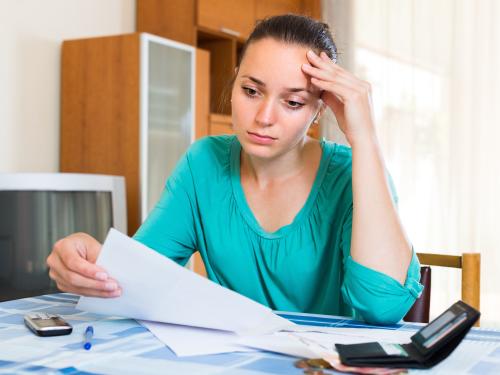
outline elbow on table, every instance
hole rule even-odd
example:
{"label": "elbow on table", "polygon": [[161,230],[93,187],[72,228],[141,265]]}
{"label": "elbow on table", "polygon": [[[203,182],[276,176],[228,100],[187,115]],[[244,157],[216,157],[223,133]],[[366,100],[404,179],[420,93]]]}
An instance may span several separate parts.
{"label": "elbow on table", "polygon": [[397,323],[401,321],[411,307],[413,303],[408,305],[408,308],[402,308],[401,305],[397,305],[390,309],[382,308],[378,308],[374,305],[373,309],[367,310],[360,312],[361,317],[362,315],[363,320],[370,324],[381,325],[392,325]]}
{"label": "elbow on table", "polygon": [[408,268],[406,280],[403,286],[399,281],[390,276],[362,265],[356,262],[349,256],[346,262],[346,272],[342,288],[342,294],[345,302],[351,306],[356,312],[359,317],[369,323],[376,324],[393,324],[398,322],[404,317],[421,293],[423,288],[419,281],[420,279],[420,267],[415,253],[413,253],[412,260]]}
{"label": "elbow on table", "polygon": [[388,294],[381,293],[376,295],[367,295],[364,293],[357,293],[344,285],[342,290],[345,301],[355,310],[357,317],[370,324],[383,325],[391,325],[400,322],[415,302],[416,296],[408,291],[395,294],[388,293]]}

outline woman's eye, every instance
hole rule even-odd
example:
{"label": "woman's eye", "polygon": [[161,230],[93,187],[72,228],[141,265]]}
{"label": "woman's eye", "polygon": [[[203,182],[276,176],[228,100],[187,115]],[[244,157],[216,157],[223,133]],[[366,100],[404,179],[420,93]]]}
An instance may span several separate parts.
{"label": "woman's eye", "polygon": [[257,95],[257,91],[255,89],[248,87],[243,87],[243,89],[247,95],[251,97],[255,97]]}
{"label": "woman's eye", "polygon": [[294,109],[296,109],[300,108],[305,104],[300,102],[294,101],[287,101],[288,106]]}

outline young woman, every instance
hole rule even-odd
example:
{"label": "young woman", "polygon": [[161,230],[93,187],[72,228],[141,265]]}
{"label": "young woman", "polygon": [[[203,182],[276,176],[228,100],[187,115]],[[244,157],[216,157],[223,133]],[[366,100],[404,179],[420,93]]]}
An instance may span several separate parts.
{"label": "young woman", "polygon": [[[400,222],[376,134],[372,112],[370,85],[354,76],[336,64],[336,48],[327,25],[302,16],[287,15],[270,18],[259,23],[247,41],[234,79],[231,96],[234,136],[207,137],[194,143],[180,161],[167,182],[161,198],[134,238],[181,264],[185,264],[194,251],[200,251],[209,279],[274,309],[353,316],[375,323],[394,323],[402,318],[420,293],[419,264]],[[57,242],[47,260],[51,276],[61,290],[89,296],[116,297],[122,293],[118,281],[94,264],[102,246],[90,236],[79,232]],[[310,126],[314,126],[327,106],[332,110],[352,148],[312,139],[305,135]]]}

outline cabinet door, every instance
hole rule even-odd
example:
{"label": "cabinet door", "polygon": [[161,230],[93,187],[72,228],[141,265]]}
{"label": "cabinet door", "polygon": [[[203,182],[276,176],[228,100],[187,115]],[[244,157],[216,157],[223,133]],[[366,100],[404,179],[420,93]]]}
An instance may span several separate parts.
{"label": "cabinet door", "polygon": [[196,51],[196,87],[195,91],[196,95],[195,120],[196,124],[196,132],[195,137],[198,139],[207,136],[209,133],[210,98],[210,53],[205,50],[197,48]]}
{"label": "cabinet door", "polygon": [[146,32],[192,45],[196,45],[195,12],[195,0],[136,0],[136,28],[138,32]]}
{"label": "cabinet door", "polygon": [[142,62],[144,74],[141,78],[146,86],[141,94],[141,157],[142,219],[144,219],[157,202],[165,186],[165,182],[175,167],[179,159],[185,152],[194,138],[194,48],[189,46],[160,38],[143,34],[143,50],[146,57]]}
{"label": "cabinet door", "polygon": [[256,3],[255,6],[256,19],[259,20],[271,16],[284,14],[291,13],[300,14],[302,11],[302,0],[275,0],[271,1],[267,0],[255,0]]}
{"label": "cabinet door", "polygon": [[271,16],[290,13],[299,14],[303,14],[319,20],[321,20],[321,0],[271,0],[273,1],[265,0],[255,0],[255,15],[257,20],[259,20]]}
{"label": "cabinet door", "polygon": [[248,37],[254,26],[255,15],[254,10],[255,7],[254,0],[198,0],[197,25],[212,30],[221,31],[232,35],[245,38]]}
{"label": "cabinet door", "polygon": [[232,134],[234,133],[232,127],[232,121],[231,116],[226,115],[214,114],[210,114],[210,135],[217,135]]}

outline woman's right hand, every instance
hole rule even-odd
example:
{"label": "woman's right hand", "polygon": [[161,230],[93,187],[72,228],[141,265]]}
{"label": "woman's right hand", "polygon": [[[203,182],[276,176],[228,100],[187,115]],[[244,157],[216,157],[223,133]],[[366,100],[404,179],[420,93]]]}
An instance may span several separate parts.
{"label": "woman's right hand", "polygon": [[95,239],[89,235],[84,233],[75,233],[56,242],[53,247],[51,254],[47,257],[47,264],[50,270],[49,273],[50,278],[54,280],[60,290],[85,296],[100,297],[117,297],[121,295],[121,289],[116,281],[109,277],[106,271],[97,265],[95,263],[101,250],[101,244]]}

